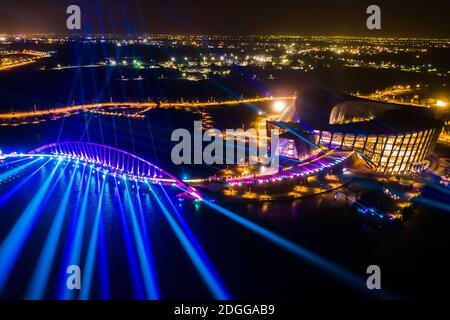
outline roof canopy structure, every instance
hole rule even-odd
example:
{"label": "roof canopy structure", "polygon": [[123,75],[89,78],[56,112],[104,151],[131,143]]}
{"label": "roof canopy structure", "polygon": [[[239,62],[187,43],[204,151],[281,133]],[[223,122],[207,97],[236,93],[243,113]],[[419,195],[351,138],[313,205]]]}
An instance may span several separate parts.
{"label": "roof canopy structure", "polygon": [[300,119],[304,126],[310,129],[323,131],[373,135],[403,133],[418,131],[432,128],[437,129],[443,127],[443,122],[436,119],[432,110],[425,108],[385,103],[367,100],[334,92],[326,88],[319,88],[315,87],[301,91],[296,102],[296,110]]}

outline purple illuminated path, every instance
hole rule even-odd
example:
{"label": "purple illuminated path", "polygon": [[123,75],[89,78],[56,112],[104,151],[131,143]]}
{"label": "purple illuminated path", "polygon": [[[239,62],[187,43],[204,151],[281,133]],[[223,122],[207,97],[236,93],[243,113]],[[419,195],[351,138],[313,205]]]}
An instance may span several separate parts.
{"label": "purple illuminated path", "polygon": [[131,181],[144,182],[155,184],[161,184],[167,186],[177,186],[182,190],[186,190],[186,194],[198,200],[203,199],[198,191],[186,183],[192,183],[196,186],[205,186],[212,182],[220,182],[230,186],[234,186],[257,183],[266,183],[301,177],[306,177],[334,167],[340,164],[353,155],[353,153],[338,153],[331,151],[327,153],[323,152],[303,162],[299,162],[287,168],[284,168],[275,173],[267,173],[258,175],[240,176],[224,178],[195,179],[182,181],[169,173],[142,158],[120,149],[100,144],[88,142],[61,142],[43,146],[27,154],[13,154],[3,156],[5,157],[49,157],[59,159],[67,159],[85,163],[97,168],[105,174],[126,179]]}
{"label": "purple illuminated path", "polygon": [[340,164],[350,158],[355,153],[338,153],[334,151],[330,151],[326,153],[324,152],[304,161],[294,164],[275,173],[268,173],[256,175],[243,176],[227,178],[224,180],[232,186],[247,184],[272,182],[295,178],[311,176],[328,169],[330,169]]}

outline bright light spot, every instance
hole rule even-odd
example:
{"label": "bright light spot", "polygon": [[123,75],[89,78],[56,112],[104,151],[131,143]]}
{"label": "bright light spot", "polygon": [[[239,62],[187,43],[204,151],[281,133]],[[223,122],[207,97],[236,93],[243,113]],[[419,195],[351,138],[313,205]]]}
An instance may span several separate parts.
{"label": "bright light spot", "polygon": [[441,100],[438,100],[436,104],[438,107],[446,107],[447,105],[447,103]]}
{"label": "bright light spot", "polygon": [[286,104],[282,101],[279,101],[275,102],[275,103],[273,108],[275,112],[280,113],[284,111],[286,107]]}

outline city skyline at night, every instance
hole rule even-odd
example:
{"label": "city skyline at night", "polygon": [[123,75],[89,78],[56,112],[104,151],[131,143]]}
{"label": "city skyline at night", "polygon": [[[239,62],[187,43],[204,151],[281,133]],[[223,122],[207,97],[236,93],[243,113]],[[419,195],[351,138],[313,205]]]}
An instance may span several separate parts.
{"label": "city skyline at night", "polygon": [[[347,1],[343,2],[315,1],[288,1],[284,0],[273,3],[253,1],[197,1],[195,5],[187,2],[172,1],[143,1],[139,0],[127,1],[52,1],[46,0],[30,1],[24,0],[19,2],[13,1],[4,1],[0,15],[0,33],[13,34],[30,34],[43,33],[64,34],[69,33],[65,25],[67,7],[74,4],[81,7],[83,15],[83,27],[80,33],[111,34],[181,34],[262,35],[319,35],[405,37],[436,38],[450,38],[450,27],[446,14],[450,9],[448,1],[389,1]],[[382,30],[367,30],[366,25],[367,16],[366,11],[371,4],[379,5],[382,13]]]}

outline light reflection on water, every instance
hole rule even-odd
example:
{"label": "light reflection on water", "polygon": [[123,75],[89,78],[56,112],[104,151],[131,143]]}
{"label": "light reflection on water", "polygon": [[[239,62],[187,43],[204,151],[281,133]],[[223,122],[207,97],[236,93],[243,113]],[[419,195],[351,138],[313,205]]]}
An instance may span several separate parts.
{"label": "light reflection on water", "polygon": [[[101,197],[103,178],[98,172],[93,172],[89,182],[88,169],[75,168],[70,163],[64,171],[65,163],[56,170],[54,189],[34,221],[24,247],[9,277],[2,298],[23,298],[28,288],[40,254],[73,172],[77,170],[55,254],[44,298],[57,298],[64,289],[65,271],[77,224],[80,218],[80,208],[83,197],[87,193],[86,218],[84,222],[79,263],[84,266],[99,203],[102,197],[99,244],[96,249],[90,298],[146,298],[143,275],[139,270],[139,258],[132,226],[131,205],[136,212],[144,241],[151,254],[161,298],[171,299],[184,298],[208,298],[212,296],[174,234],[153,196],[143,187],[129,186],[132,203],[127,200],[125,184],[121,183],[117,189],[113,177],[107,177],[103,196]],[[231,295],[238,298],[274,298],[329,295],[343,296],[356,294],[349,288],[222,216],[203,205],[195,205],[187,201],[179,203],[174,199],[174,204],[179,208],[180,214],[205,251]],[[391,258],[394,252],[411,252],[411,247],[403,240],[406,235],[414,242],[420,240],[421,226],[413,221],[401,231],[374,230],[363,223],[349,219],[343,214],[352,203],[332,192],[315,197],[295,201],[239,205],[229,206],[230,210],[238,213],[348,268],[357,274],[364,275],[365,267],[377,260],[402,268],[402,259]],[[33,196],[37,193],[56,165],[52,161],[37,173],[6,202],[0,204],[0,239],[5,239]],[[41,165],[40,161],[0,186],[0,194],[4,195]],[[404,259],[420,258],[420,253],[415,252]],[[395,277],[387,275],[393,287],[397,285]],[[76,298],[78,295],[63,295],[67,298]],[[137,199],[139,193],[142,217]],[[123,214],[120,209],[119,199],[123,206]],[[416,219],[424,219],[420,212]],[[355,195],[348,193],[349,198]]]}

